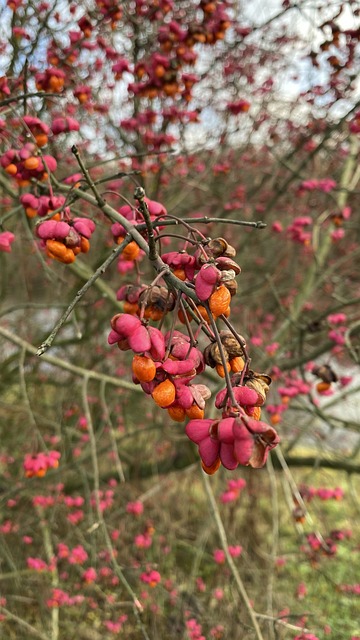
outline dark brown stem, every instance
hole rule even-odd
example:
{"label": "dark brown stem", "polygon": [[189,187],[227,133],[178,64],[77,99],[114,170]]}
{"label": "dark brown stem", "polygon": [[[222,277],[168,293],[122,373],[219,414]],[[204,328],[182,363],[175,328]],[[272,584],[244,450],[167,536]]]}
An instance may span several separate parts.
{"label": "dark brown stem", "polygon": [[145,190],[141,187],[137,187],[134,192],[134,198],[138,200],[139,204],[138,208],[144,218],[148,234],[148,238],[149,252],[148,257],[151,262],[155,262],[158,257],[157,249],[156,248],[154,231],[147,203],[145,201]]}
{"label": "dark brown stem", "polygon": [[55,95],[53,94],[55,93],[48,93],[40,91],[37,92],[25,93],[18,96],[7,98],[3,100],[0,101],[0,108],[9,104],[19,101],[24,100],[24,102],[27,98],[38,97],[42,97],[40,98],[46,97],[57,98],[61,98],[65,96]]}
{"label": "dark brown stem", "polygon": [[190,348],[196,345],[197,341],[193,333],[187,314],[184,303],[183,302],[180,297],[180,307],[184,317],[184,321],[190,338]]}
{"label": "dark brown stem", "polygon": [[220,317],[226,325],[240,345],[242,349],[243,353],[245,357],[245,365],[242,371],[239,384],[242,385],[246,374],[249,368],[251,361],[251,359],[248,354],[246,347],[246,343],[240,334],[237,333],[233,326],[225,316],[221,315]]}
{"label": "dark brown stem", "polygon": [[216,323],[213,317],[208,303],[204,301],[204,305],[207,311],[210,321],[211,326],[214,333],[219,350],[224,370],[225,379],[228,395],[230,399],[232,406],[238,408],[240,412],[240,407],[236,400],[234,395],[230,377],[227,367],[227,361],[225,355],[224,350],[219,333]]}
{"label": "dark brown stem", "polygon": [[78,292],[59,320],[50,334],[44,342],[40,346],[37,351],[37,355],[40,356],[50,348],[58,332],[61,328],[74,308],[87,291],[94,283],[106,270],[122,252],[131,241],[131,237],[127,236],[121,244],[113,250],[113,251],[108,257],[98,268],[85,284]]}
{"label": "dark brown stem", "polygon": [[97,189],[86,167],[81,158],[77,147],[74,144],[71,149],[71,150],[75,157],[84,176],[86,181],[91,189],[94,195],[99,206],[102,207],[106,204],[104,200]]}

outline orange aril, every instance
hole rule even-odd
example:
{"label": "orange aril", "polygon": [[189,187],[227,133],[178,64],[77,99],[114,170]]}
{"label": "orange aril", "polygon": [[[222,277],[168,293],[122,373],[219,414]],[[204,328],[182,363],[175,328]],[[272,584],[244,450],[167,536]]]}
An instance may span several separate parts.
{"label": "orange aril", "polygon": [[63,87],[64,83],[64,79],[56,76],[51,76],[49,80],[49,89],[55,92],[60,92]]}
{"label": "orange aril", "polygon": [[[185,319],[185,315],[181,308],[178,313],[178,317],[181,323],[184,324],[186,323]],[[187,319],[190,321],[193,319],[190,313],[188,312],[186,312]]]}
{"label": "orange aril", "polygon": [[157,405],[163,408],[169,407],[175,401],[176,391],[175,386],[168,378],[155,387],[152,393],[152,397]]}
{"label": "orange aril", "polygon": [[186,417],[186,413],[183,407],[175,405],[175,406],[170,407],[167,409],[168,413],[172,420],[176,421],[177,422],[182,422],[184,421]]}
{"label": "orange aril", "polygon": [[174,96],[178,92],[179,88],[177,83],[167,83],[163,85],[163,89],[164,93],[168,96]]}
{"label": "orange aril", "polygon": [[145,356],[135,355],[132,362],[132,370],[137,379],[141,382],[151,382],[155,378],[156,372],[156,367],[152,359]]}
{"label": "orange aril", "polygon": [[5,170],[8,174],[13,176],[17,174],[18,170],[16,165],[12,163],[11,163],[5,167]]}
{"label": "orange aril", "polygon": [[[225,372],[224,368],[222,364],[217,364],[216,367],[215,367],[218,374],[221,378],[225,378]],[[230,364],[231,363],[227,362],[227,371],[230,372],[231,368]]]}
{"label": "orange aril", "polygon": [[193,404],[190,408],[186,410],[186,414],[188,418],[193,419],[203,419],[204,417],[204,410],[200,408],[197,404]]}
{"label": "orange aril", "polygon": [[48,61],[51,66],[57,66],[59,63],[59,57],[54,54],[53,54],[49,57]]}
{"label": "orange aril", "polygon": [[163,65],[159,64],[155,67],[155,71],[154,72],[156,77],[158,78],[162,78],[165,74],[165,69]]}
{"label": "orange aril", "polygon": [[38,147],[42,147],[46,145],[48,141],[48,136],[44,133],[40,133],[35,135],[35,140]]}
{"label": "orange aril", "polygon": [[255,420],[260,420],[261,416],[261,407],[254,407],[254,410],[252,416]]}
{"label": "orange aril", "polygon": [[37,214],[37,210],[31,207],[27,207],[25,211],[27,217],[32,218],[36,216]]}
{"label": "orange aril", "polygon": [[124,313],[129,313],[127,314],[135,315],[138,313],[139,309],[139,305],[136,303],[131,303],[127,301],[124,301],[123,306]]}
{"label": "orange aril", "polygon": [[238,356],[231,359],[230,362],[231,371],[235,373],[242,371],[244,369],[245,363],[242,357]]}
{"label": "orange aril", "polygon": [[90,243],[88,239],[83,236],[82,235],[80,242],[80,246],[81,252],[86,253],[90,250]]}
{"label": "orange aril", "polygon": [[54,240],[46,240],[46,247],[48,256],[61,262],[68,264],[72,263],[75,259],[75,255],[73,251],[69,248],[68,248],[62,243],[58,241]]}
{"label": "orange aril", "polygon": [[202,8],[204,12],[209,14],[214,13],[214,12],[216,9],[216,3],[214,2],[208,2],[210,3],[206,3]]}
{"label": "orange aril", "polygon": [[216,472],[219,468],[221,464],[221,462],[219,458],[217,458],[217,460],[210,466],[206,466],[203,461],[202,464],[202,468],[206,474],[207,473],[208,475],[212,475],[216,473]]}
{"label": "orange aril", "polygon": [[220,285],[216,291],[214,291],[209,300],[209,304],[211,312],[215,318],[229,311],[229,307],[231,299],[231,295],[229,291],[225,285]]}
{"label": "orange aril", "polygon": [[198,311],[203,320],[207,321],[205,322],[210,322],[209,316],[206,309],[203,305],[198,305],[197,308]]}
{"label": "orange aril", "polygon": [[127,260],[134,260],[139,256],[140,250],[140,249],[136,242],[132,241],[125,248],[122,252],[122,256]]}
{"label": "orange aril", "polygon": [[173,275],[174,275],[179,279],[183,281],[187,280],[186,279],[186,275],[184,269],[180,268],[173,270]]}
{"label": "orange aril", "polygon": [[164,312],[151,306],[150,306],[146,308],[145,313],[145,317],[146,317],[156,322],[162,319],[164,315]]}
{"label": "orange aril", "polygon": [[37,477],[44,477],[46,473],[46,469],[40,469],[33,474]]}
{"label": "orange aril", "polygon": [[316,390],[320,393],[321,393],[330,389],[331,385],[331,383],[322,381],[323,382],[319,382],[316,386]]}

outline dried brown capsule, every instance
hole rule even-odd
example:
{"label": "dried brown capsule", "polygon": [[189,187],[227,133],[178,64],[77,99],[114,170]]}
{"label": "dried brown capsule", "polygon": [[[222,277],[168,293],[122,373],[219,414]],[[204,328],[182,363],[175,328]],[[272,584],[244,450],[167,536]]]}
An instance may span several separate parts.
{"label": "dried brown capsule", "polygon": [[134,304],[137,303],[140,295],[142,293],[148,289],[148,285],[139,285],[127,284],[120,288],[117,293],[117,298],[120,300],[125,300],[130,303]]}
{"label": "dried brown capsule", "polygon": [[64,240],[64,244],[68,247],[70,248],[79,246],[80,242],[80,236],[74,228],[70,228],[69,232],[65,239]]}
{"label": "dried brown capsule", "polygon": [[222,257],[217,258],[216,263],[215,262],[217,268],[222,271],[226,270],[230,270],[234,271],[234,274],[237,275],[241,272],[241,267],[233,260],[229,257],[225,256],[220,256]]}
{"label": "dried brown capsule", "polygon": [[206,258],[201,252],[198,258],[200,263],[204,263],[209,259],[227,258],[232,259],[236,256],[236,252],[235,248],[230,245],[224,238],[218,237],[219,238],[210,239],[206,246],[206,252],[209,258]]}
{"label": "dried brown capsule", "polygon": [[223,257],[227,257],[232,259],[235,258],[236,254],[236,250],[232,245],[228,244],[227,248],[224,254],[223,253]]}
{"label": "dried brown capsule", "polygon": [[228,280],[224,282],[225,287],[226,286],[230,293],[232,297],[237,293],[238,285],[236,281],[234,280]]}
{"label": "dried brown capsule", "polygon": [[338,381],[338,378],[336,374],[329,365],[324,364],[319,366],[312,369],[312,373],[323,381],[327,383],[336,382]]}
{"label": "dried brown capsule", "polygon": [[[222,360],[218,344],[215,342],[210,344],[205,348],[204,353],[204,358],[207,365],[214,368],[218,365],[222,365]],[[225,348],[224,350],[225,356],[228,361],[228,355]]]}
{"label": "dried brown capsule", "polygon": [[146,306],[150,306],[155,309],[161,312],[165,313],[173,310],[175,305],[175,299],[172,293],[169,293],[166,287],[160,286],[154,286],[146,290],[140,294],[138,302],[140,306],[144,300],[146,302]]}
{"label": "dried brown capsule", "polygon": [[240,343],[230,331],[220,331],[220,337],[221,341],[230,359],[240,356],[244,356],[242,347]]}
{"label": "dried brown capsule", "polygon": [[245,384],[248,388],[253,389],[258,393],[258,400],[255,406],[262,406],[265,402],[267,394],[269,390],[269,386],[271,383],[271,377],[265,374],[261,374],[251,371],[248,373],[250,374],[245,380]]}
{"label": "dried brown capsule", "polygon": [[211,240],[210,241],[207,246],[207,251],[212,257],[216,258],[224,255],[227,250],[229,246],[227,242],[224,238],[219,237]]}

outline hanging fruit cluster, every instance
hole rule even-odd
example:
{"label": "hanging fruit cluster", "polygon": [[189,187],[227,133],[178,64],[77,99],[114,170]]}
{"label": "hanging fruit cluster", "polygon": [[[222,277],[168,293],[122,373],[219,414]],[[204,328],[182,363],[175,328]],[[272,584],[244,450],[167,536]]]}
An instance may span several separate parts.
{"label": "hanging fruit cluster", "polygon": [[[43,195],[41,183],[49,179],[49,174],[56,170],[57,164],[53,156],[43,154],[42,149],[48,142],[48,136],[51,132],[55,135],[66,129],[78,130],[78,123],[72,118],[60,122],[54,119],[52,131],[46,123],[35,117],[26,115],[12,121],[13,127],[22,129],[17,139],[20,143],[19,148],[10,148],[0,156],[0,164],[5,170],[7,174],[15,179],[18,186],[23,187],[31,186],[35,193],[30,192],[24,193],[20,196],[20,201],[28,218],[33,218],[37,216],[49,218],[37,225],[36,234],[40,241],[40,246],[45,249],[47,256],[51,258],[66,264],[73,263],[78,253],[87,253],[90,248],[89,240],[95,229],[95,223],[88,218],[78,217],[73,218],[64,196],[54,196],[51,185],[49,189],[51,195]],[[30,134],[33,141],[26,141]]]}
{"label": "hanging fruit cluster", "polygon": [[61,456],[60,452],[55,450],[51,450],[46,453],[42,452],[37,454],[26,454],[24,460],[23,465],[25,476],[29,478],[34,477],[44,477],[49,469],[56,469],[59,465],[59,460]]}
{"label": "hanging fruit cluster", "polygon": [[38,225],[36,231],[37,235],[41,240],[41,246],[46,249],[46,254],[51,258],[66,264],[74,263],[76,256],[80,253],[87,253],[90,248],[90,244],[89,240],[95,229],[95,224],[92,220],[85,218],[77,217],[72,220],[68,213],[65,218],[61,219],[61,213],[56,213],[51,220],[47,220]]}
{"label": "hanging fruit cluster", "polygon": [[[141,259],[144,254],[135,241],[130,241],[122,252],[118,266],[120,273],[133,268],[135,262]],[[140,212],[136,206],[124,205],[119,210],[119,214],[123,216],[127,221],[134,225],[143,223],[143,219]],[[147,198],[144,198],[151,222],[152,222],[161,217],[166,216],[167,212],[163,205]],[[123,225],[116,221],[111,227],[113,238],[117,244],[121,244],[124,240],[127,232]]]}
{"label": "hanging fruit cluster", "polygon": [[[265,401],[271,380],[269,376],[255,372],[249,368],[250,361],[245,340],[230,322],[230,303],[237,290],[236,277],[242,270],[235,260],[236,250],[223,238],[206,238],[194,228],[183,223],[188,235],[182,249],[165,253],[158,258],[163,266],[151,285],[140,283],[124,285],[117,291],[117,298],[124,302],[124,312],[113,316],[108,341],[110,345],[115,344],[123,351],[133,351],[132,370],[134,384],[140,384],[144,392],[176,422],[182,422],[190,418],[185,430],[188,437],[198,445],[203,468],[208,473],[214,473],[222,463],[227,469],[235,469],[239,464],[260,467],[265,463],[269,451],[278,444],[279,438],[274,428],[261,420],[261,408]],[[209,366],[227,385],[216,394],[215,406],[222,412],[221,420],[205,419],[206,401],[212,396],[209,387],[194,380]],[[136,225],[142,220],[141,200],[138,208],[123,207],[121,212]],[[166,211],[161,204],[146,200],[149,215],[152,210],[151,222],[158,221],[156,214],[161,210],[161,218],[166,220]],[[126,232],[117,222],[111,229],[117,242],[124,240]],[[186,333],[176,328],[179,324],[186,325]],[[155,238],[159,231],[156,224],[153,229]],[[224,329],[218,329],[218,322],[226,324]],[[151,326],[150,321],[160,323],[158,327]]]}
{"label": "hanging fruit cluster", "polygon": [[[11,123],[15,129],[22,127],[24,131],[18,135],[18,140],[19,144],[18,148],[11,148],[4,152],[0,157],[0,164],[9,176],[14,178],[19,186],[23,187],[29,185],[32,179],[40,181],[44,181],[48,179],[50,173],[56,170],[58,164],[52,155],[45,155],[41,152],[41,148],[47,144],[50,130],[49,126],[42,122],[39,118],[25,115],[22,119],[14,119]],[[28,135],[31,135],[33,141],[27,141]]]}
{"label": "hanging fruit cluster", "polygon": [[[199,6],[201,10],[197,14],[197,19],[187,26],[174,18],[170,20],[164,21],[163,14],[167,14],[172,6],[166,2],[159,2],[157,12],[151,8],[153,19],[157,19],[160,24],[154,35],[154,41],[158,41],[159,49],[149,57],[139,61],[134,68],[135,82],[129,84],[129,90],[141,98],[154,99],[160,97],[180,97],[187,103],[191,101],[193,87],[198,83],[199,78],[196,74],[183,71],[184,66],[193,66],[197,60],[198,54],[194,47],[199,44],[212,46],[218,41],[223,39],[231,23],[226,10],[226,4],[219,2],[201,2]],[[149,3],[136,2],[136,11],[141,15],[149,11]]]}
{"label": "hanging fruit cluster", "polygon": [[15,178],[18,185],[22,187],[29,185],[32,178],[42,181],[47,180],[50,172],[55,171],[57,166],[55,158],[49,155],[39,155],[37,145],[31,142],[27,142],[20,150],[14,149],[7,150],[0,158],[0,164],[5,170],[7,174]]}
{"label": "hanging fruit cluster", "polygon": [[318,381],[316,385],[316,391],[322,395],[326,395],[330,392],[331,393],[332,384],[338,382],[338,377],[331,367],[327,364],[323,364],[318,366],[314,366],[312,369],[312,374],[318,378]]}

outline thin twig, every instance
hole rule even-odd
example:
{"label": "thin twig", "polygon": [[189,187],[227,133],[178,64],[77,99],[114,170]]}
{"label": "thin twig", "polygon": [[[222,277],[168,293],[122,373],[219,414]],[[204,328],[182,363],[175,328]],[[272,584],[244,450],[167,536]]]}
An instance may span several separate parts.
{"label": "thin twig", "polygon": [[268,615],[260,614],[256,614],[257,617],[261,619],[267,620],[275,625],[276,624],[280,625],[290,630],[296,631],[300,631],[303,633],[308,633],[310,630],[305,627],[300,627],[296,625],[293,625],[283,620],[279,617],[276,618]]}
{"label": "thin twig", "polygon": [[57,334],[74,308],[88,290],[94,283],[106,270],[122,252],[127,245],[131,242],[131,237],[127,236],[119,246],[115,248],[105,261],[104,261],[76,294],[74,298],[61,317],[47,338],[40,346],[37,351],[37,356],[42,356],[51,346]]}
{"label": "thin twig", "polygon": [[155,239],[154,231],[149,211],[148,206],[145,200],[145,190],[141,187],[137,187],[134,192],[134,197],[139,203],[138,209],[141,213],[145,221],[146,226],[147,230],[149,250],[149,260],[152,262],[156,261],[158,254],[156,246]]}
{"label": "thin twig", "polygon": [[95,185],[84,163],[83,162],[76,145],[73,145],[71,150],[75,157],[84,176],[86,181],[93,192],[97,202],[100,207],[104,207],[105,201],[100,194]]}
{"label": "thin twig", "polygon": [[257,614],[255,613],[244,585],[233,559],[229,552],[229,551],[226,533],[216,502],[211,486],[210,480],[208,475],[202,472],[203,480],[211,512],[217,528],[221,542],[226,558],[228,564],[235,581],[238,591],[244,603],[252,623],[256,636],[257,640],[264,640],[262,633],[257,620]]}
{"label": "thin twig", "polygon": [[103,380],[100,385],[100,400],[105,421],[108,427],[113,451],[115,459],[115,464],[118,474],[120,481],[124,483],[126,481],[121,461],[119,454],[113,426],[107,402],[106,401],[106,396],[105,392],[106,384]]}
{"label": "thin twig", "polygon": [[[274,578],[274,573],[275,561],[277,554],[279,534],[279,506],[277,484],[272,460],[271,456],[268,456],[266,465],[268,473],[271,496],[272,516],[272,536],[271,559],[271,563],[267,587],[267,611],[269,616],[273,617],[273,600]],[[275,636],[273,626],[272,624],[269,629],[273,639]]]}
{"label": "thin twig", "polygon": [[87,422],[90,443],[94,480],[94,494],[96,510],[98,522],[102,530],[107,548],[109,552],[114,571],[132,600],[134,613],[145,640],[150,640],[146,630],[140,618],[143,608],[140,602],[116,560],[116,555],[107,528],[103,515],[100,502],[100,479],[97,452],[97,447],[96,440],[88,398],[88,376],[84,376],[82,387],[82,399],[84,411]]}
{"label": "thin twig", "polygon": [[10,620],[14,621],[21,627],[26,630],[29,634],[38,638],[41,640],[49,640],[48,636],[46,636],[24,620],[11,612],[6,608],[4,606],[0,606],[0,612]]}
{"label": "thin twig", "polygon": [[[280,464],[287,482],[291,490],[292,495],[296,502],[301,508],[307,521],[311,526],[315,527],[315,524],[311,516],[299,491],[296,483],[290,471],[289,467],[280,447],[277,447],[275,452]],[[319,531],[314,531],[315,535],[321,544],[324,549],[328,551],[329,547],[322,535]]]}
{"label": "thin twig", "polygon": [[207,311],[212,329],[214,333],[216,340],[217,346],[219,350],[223,367],[226,385],[228,397],[230,398],[231,403],[232,407],[238,407],[239,411],[239,405],[235,398],[230,376],[229,372],[227,368],[228,363],[225,354],[224,349],[216,323],[211,312],[209,304],[206,302],[203,303]]}
{"label": "thin twig", "polygon": [[[48,563],[50,564],[54,561],[55,555],[53,547],[49,525],[45,518],[44,508],[40,506],[36,506],[36,510],[39,517],[39,524],[41,529],[44,547]],[[51,640],[58,640],[59,636],[59,607],[51,607]],[[59,573],[55,562],[51,572],[51,583],[54,590],[59,586]]]}
{"label": "thin twig", "polygon": [[[121,387],[137,392],[142,392],[142,389],[130,382],[121,378],[116,378],[103,373],[79,367],[57,357],[45,355],[43,355],[42,360],[54,366],[68,371],[78,376],[82,377],[86,374],[91,379],[105,382],[114,386]],[[24,349],[33,355],[37,355],[37,348],[28,342],[3,327],[0,326],[0,335],[1,335],[8,340]]]}
{"label": "thin twig", "polygon": [[23,100],[25,100],[28,98],[37,97],[44,98],[48,97],[53,98],[62,98],[66,96],[64,96],[52,93],[48,93],[39,91],[38,92],[34,92],[22,94],[18,96],[9,97],[0,101],[0,108],[9,104]]}

